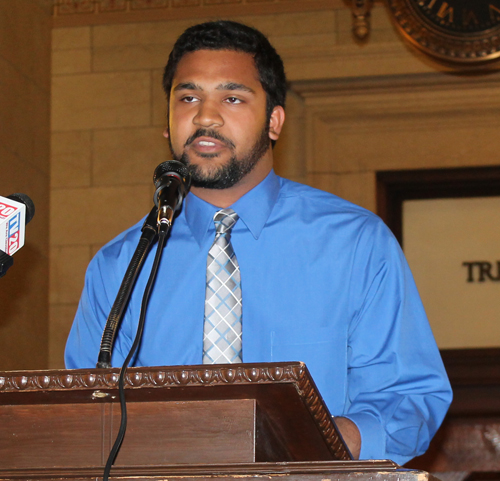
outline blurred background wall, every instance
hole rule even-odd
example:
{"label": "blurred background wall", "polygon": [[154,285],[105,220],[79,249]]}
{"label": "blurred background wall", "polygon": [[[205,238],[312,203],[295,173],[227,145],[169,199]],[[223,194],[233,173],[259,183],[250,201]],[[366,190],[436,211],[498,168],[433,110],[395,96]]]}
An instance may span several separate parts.
{"label": "blurred background wall", "polygon": [[48,366],[49,326],[48,307],[49,285],[49,212],[50,184],[50,73],[51,49],[52,2],[48,0],[24,0],[20,1],[0,0],[0,195],[5,196],[18,192],[29,194],[36,206],[36,214],[28,228],[26,246],[15,255],[14,265],[0,281],[0,369],[25,369]]}

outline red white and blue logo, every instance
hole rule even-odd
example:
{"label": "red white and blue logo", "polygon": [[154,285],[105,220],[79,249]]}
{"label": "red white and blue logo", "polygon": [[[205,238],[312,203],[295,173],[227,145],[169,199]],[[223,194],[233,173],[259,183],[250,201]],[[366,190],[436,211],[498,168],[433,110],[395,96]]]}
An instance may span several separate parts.
{"label": "red white and blue logo", "polygon": [[11,255],[17,251],[23,245],[20,245],[21,233],[20,231],[21,227],[21,210],[18,206],[6,203],[7,202],[0,202],[0,221],[6,222],[5,229],[5,252],[9,255]]}
{"label": "red white and blue logo", "polygon": [[19,242],[20,237],[21,213],[19,212],[8,221],[7,240],[7,252],[10,256],[20,248]]}

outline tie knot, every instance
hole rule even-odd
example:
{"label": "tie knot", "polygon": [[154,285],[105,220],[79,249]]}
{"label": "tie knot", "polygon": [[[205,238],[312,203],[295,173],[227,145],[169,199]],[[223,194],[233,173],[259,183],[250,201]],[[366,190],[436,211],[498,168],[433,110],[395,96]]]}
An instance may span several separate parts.
{"label": "tie knot", "polygon": [[239,217],[238,214],[231,209],[223,209],[215,213],[214,218],[215,228],[218,235],[229,233]]}

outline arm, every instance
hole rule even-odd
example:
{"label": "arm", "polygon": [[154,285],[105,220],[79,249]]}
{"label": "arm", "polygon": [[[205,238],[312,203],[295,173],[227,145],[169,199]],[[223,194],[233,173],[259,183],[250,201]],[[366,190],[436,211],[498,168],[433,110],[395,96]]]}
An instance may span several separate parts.
{"label": "arm", "polygon": [[[92,368],[96,366],[102,335],[106,322],[120,284],[124,269],[116,255],[116,251],[112,251],[110,255],[101,249],[92,260],[87,269],[84,286],[75,318],[67,341],[65,353],[65,364],[68,369]],[[120,365],[124,358],[121,352],[129,352],[125,350],[131,345],[131,340],[123,328],[115,342],[113,353],[113,366]]]}
{"label": "arm", "polygon": [[349,328],[348,339],[348,405],[344,416],[352,421],[359,429],[361,441],[360,459],[391,459],[401,464],[424,452],[443,419],[451,400],[451,390],[442,362],[411,274],[398,244],[386,227],[381,222],[370,222],[361,233],[351,282],[353,291],[358,293],[353,305],[358,307]]}
{"label": "arm", "polygon": [[68,369],[89,368],[94,368],[96,365],[100,341],[110,306],[105,293],[105,286],[108,280],[103,278],[103,274],[100,269],[98,258],[99,253],[91,262],[87,269],[84,286],[75,318],[66,344],[65,357],[65,364]]}
{"label": "arm", "polygon": [[358,427],[350,419],[343,417],[335,417],[334,421],[341,434],[344,441],[352,455],[354,459],[359,459],[360,452],[361,446],[361,436]]}

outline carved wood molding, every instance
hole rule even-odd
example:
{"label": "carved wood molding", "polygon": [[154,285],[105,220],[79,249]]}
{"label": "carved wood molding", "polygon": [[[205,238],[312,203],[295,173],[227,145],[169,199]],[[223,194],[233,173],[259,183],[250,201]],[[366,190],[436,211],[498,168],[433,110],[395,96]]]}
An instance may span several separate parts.
{"label": "carved wood molding", "polygon": [[[128,368],[125,380],[126,388],[155,388],[185,386],[197,386],[237,384],[268,383],[282,382],[287,383],[298,383],[298,387],[301,391],[310,393],[311,386],[307,369],[303,363],[281,363],[268,365],[262,364],[247,364],[210,367],[202,366],[187,366],[136,368]],[[102,370],[98,369],[30,371],[17,371],[0,373],[0,393],[6,392],[58,390],[116,389],[118,385],[119,369]]]}
{"label": "carved wood molding", "polygon": [[198,18],[249,15],[260,15],[278,13],[311,11],[345,7],[343,0],[53,0],[53,21],[54,27],[63,27],[138,22],[160,21],[190,18]]}
{"label": "carved wood molding", "polygon": [[[311,415],[315,420],[331,452],[338,459],[351,459],[341,441],[332,417],[317,390],[305,364],[298,363],[248,364],[235,365],[191,366],[133,368],[128,369],[125,379],[126,389],[151,389],[204,386],[224,386],[238,384],[242,385],[292,383]],[[17,402],[21,402],[19,396],[24,393],[31,395],[41,394],[49,392],[63,392],[92,391],[96,399],[103,390],[103,400],[107,398],[106,391],[118,389],[119,369],[84,369],[82,370],[26,371],[0,373],[0,404],[9,402],[9,397],[15,396]]]}

